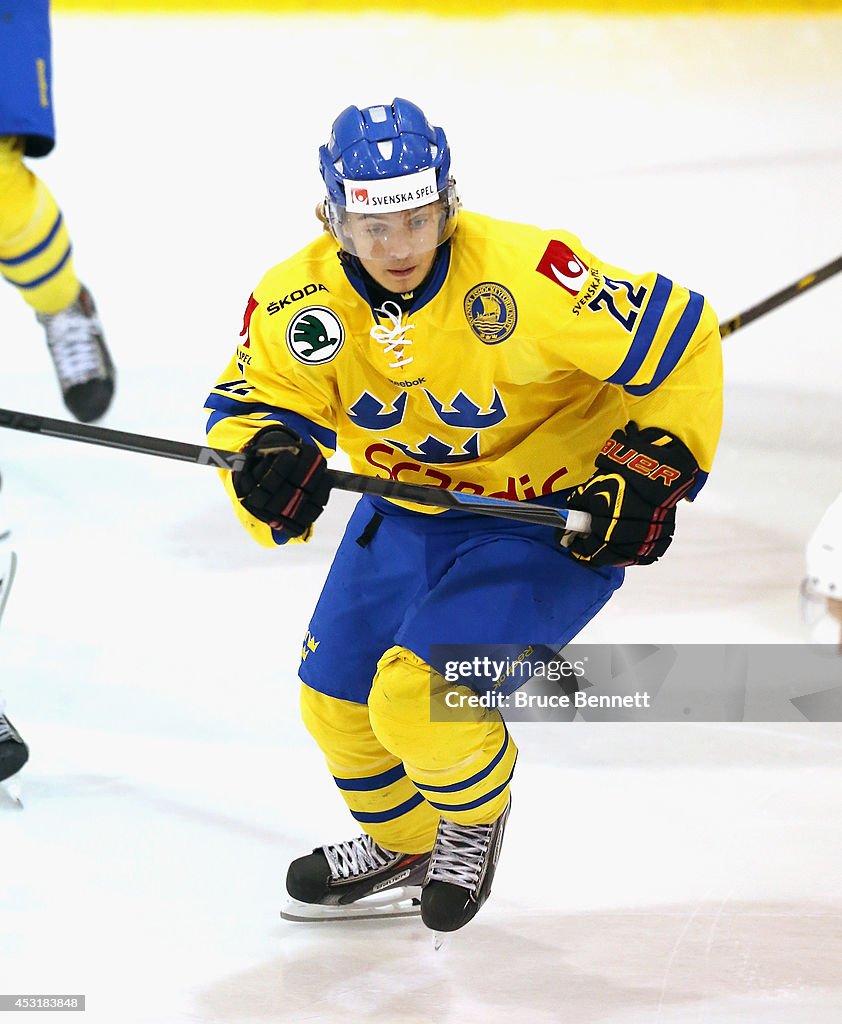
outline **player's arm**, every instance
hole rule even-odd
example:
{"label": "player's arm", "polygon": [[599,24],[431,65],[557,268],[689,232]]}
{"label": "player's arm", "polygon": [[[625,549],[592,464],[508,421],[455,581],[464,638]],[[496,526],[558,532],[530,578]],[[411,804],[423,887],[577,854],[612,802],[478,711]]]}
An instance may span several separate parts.
{"label": "player's arm", "polygon": [[247,459],[240,471],[220,473],[239,520],[258,543],[268,547],[310,539],[314,522],[323,509],[329,496],[325,460],[336,448],[329,388],[299,372],[283,344],[279,345],[258,289],[249,300],[236,352],[206,401],[208,438],[211,446],[245,453]]}
{"label": "player's arm", "polygon": [[649,564],[665,553],[674,533],[676,506],[681,499],[692,500],[702,486],[711,467],[722,423],[722,373],[721,342],[716,315],[703,297],[658,274],[635,275],[592,259],[586,299],[580,302],[565,354],[581,369],[623,391],[629,421],[613,433],[595,457],[595,473],[577,490],[569,504],[592,514],[594,526],[590,537],[576,537],[569,548],[576,557],[594,564]]}

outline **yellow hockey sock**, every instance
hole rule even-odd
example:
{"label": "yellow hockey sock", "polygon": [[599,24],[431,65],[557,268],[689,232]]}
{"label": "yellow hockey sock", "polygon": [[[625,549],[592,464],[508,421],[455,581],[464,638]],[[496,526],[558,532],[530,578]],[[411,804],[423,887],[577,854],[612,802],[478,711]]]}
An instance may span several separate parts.
{"label": "yellow hockey sock", "polygon": [[71,241],[62,214],[49,189],[23,164],[23,143],[15,137],[3,136],[0,140],[0,274],[17,288],[27,303],[38,313],[51,314],[68,307],[76,298],[81,287],[73,265]]}
{"label": "yellow hockey sock", "polygon": [[419,657],[405,648],[393,646],[380,660],[369,700],[370,721],[375,734],[382,745],[402,760],[407,773],[432,809],[448,820],[465,825],[490,824],[502,813],[509,799],[509,784],[514,771],[517,749],[497,711],[479,710],[464,721],[431,714],[433,703],[443,708],[442,696],[451,687]]}
{"label": "yellow hockey sock", "polygon": [[367,706],[345,701],[325,695],[303,684],[301,691],[301,711],[305,725],[324,753],[331,774],[352,815],[379,845],[390,851],[410,854],[428,852],[433,847],[440,814],[429,806],[408,777],[400,760],[384,748],[372,731]]}

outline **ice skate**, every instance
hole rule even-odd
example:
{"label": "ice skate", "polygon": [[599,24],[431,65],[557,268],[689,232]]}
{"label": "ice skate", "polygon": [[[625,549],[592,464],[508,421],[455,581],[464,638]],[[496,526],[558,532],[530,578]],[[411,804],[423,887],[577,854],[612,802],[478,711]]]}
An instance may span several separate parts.
{"label": "ice skate", "polygon": [[[423,887],[421,901],[421,914],[424,924],[435,933],[453,932],[461,928],[474,917],[489,895],[501,848],[505,828],[511,805],[510,800],[503,813],[490,825],[461,825],[442,819],[439,826],[427,876]],[[435,949],[444,943],[437,933],[434,938]]]}
{"label": "ice skate", "polygon": [[4,713],[0,712],[0,784],[17,774],[26,763],[29,756],[29,749],[18,732]]}
{"label": "ice skate", "polygon": [[315,849],[312,853],[294,860],[288,870],[286,885],[291,900],[281,911],[281,918],[293,921],[392,918],[419,915],[421,887],[427,871],[430,853],[402,854],[383,849],[369,836],[363,835],[352,840]]}
{"label": "ice skate", "polygon": [[38,322],[44,327],[48,346],[60,384],[66,406],[78,421],[87,422],[99,419],[107,410],[113,397],[115,373],[113,364],[105,342],[92,297],[83,285],[79,295],[71,305],[54,314],[37,314]]}

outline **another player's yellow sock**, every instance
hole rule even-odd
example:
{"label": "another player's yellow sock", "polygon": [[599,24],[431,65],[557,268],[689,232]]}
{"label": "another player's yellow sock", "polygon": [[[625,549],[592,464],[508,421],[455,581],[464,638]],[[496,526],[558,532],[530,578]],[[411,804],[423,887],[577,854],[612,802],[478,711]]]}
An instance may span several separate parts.
{"label": "another player's yellow sock", "polygon": [[73,265],[71,241],[62,214],[48,187],[23,164],[23,144],[17,137],[1,136],[0,141],[0,274],[18,289],[27,303],[38,313],[51,314],[68,307],[76,298],[81,287]]}

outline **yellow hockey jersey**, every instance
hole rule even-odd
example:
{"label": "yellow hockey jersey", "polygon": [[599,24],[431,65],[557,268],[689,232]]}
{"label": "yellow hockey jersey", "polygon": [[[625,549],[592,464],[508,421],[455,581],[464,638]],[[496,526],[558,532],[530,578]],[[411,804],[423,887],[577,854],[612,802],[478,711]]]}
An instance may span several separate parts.
{"label": "yellow hockey jersey", "polygon": [[[636,274],[602,262],[567,231],[550,231],[461,211],[457,231],[435,265],[432,278],[405,314],[393,302],[372,310],[362,281],[327,233],[265,274],[249,300],[237,350],[208,398],[208,438],[213,447],[238,451],[260,429],[275,420],[315,439],[327,456],[339,446],[349,456],[353,472],[516,500],[531,499],[570,489],[590,476],[605,439],[629,421],[670,430],[690,447],[705,475],[710,470],[723,416],[721,342],[716,315],[703,297],[657,273]],[[282,536],[246,513],[234,495],[229,473],[222,473],[239,518],[259,542],[270,546],[284,541]]]}

